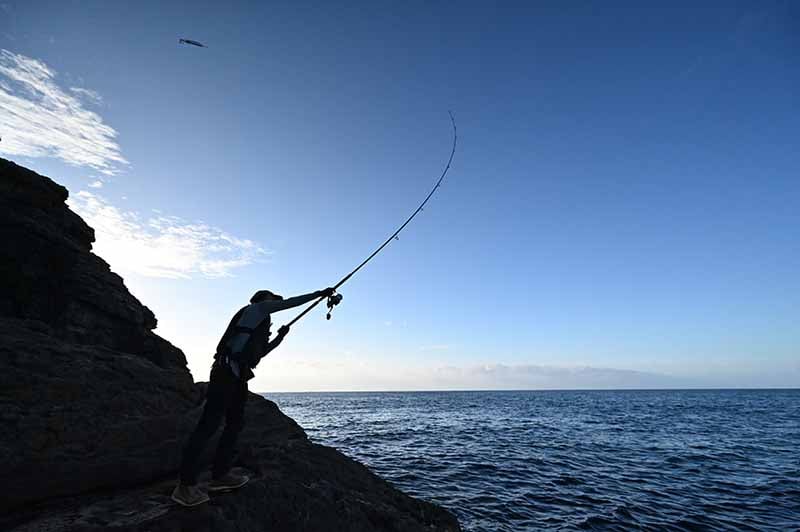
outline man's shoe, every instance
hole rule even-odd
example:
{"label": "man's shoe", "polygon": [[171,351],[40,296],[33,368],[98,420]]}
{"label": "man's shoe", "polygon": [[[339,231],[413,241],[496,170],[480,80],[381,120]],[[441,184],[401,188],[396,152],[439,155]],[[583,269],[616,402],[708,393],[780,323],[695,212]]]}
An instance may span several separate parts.
{"label": "man's shoe", "polygon": [[176,486],[171,496],[172,500],[186,507],[196,506],[209,501],[208,495],[196,485],[183,485],[179,482]]}
{"label": "man's shoe", "polygon": [[249,481],[249,477],[246,475],[238,475],[229,471],[226,475],[217,479],[213,479],[208,486],[208,490],[212,492],[231,490],[241,487]]}

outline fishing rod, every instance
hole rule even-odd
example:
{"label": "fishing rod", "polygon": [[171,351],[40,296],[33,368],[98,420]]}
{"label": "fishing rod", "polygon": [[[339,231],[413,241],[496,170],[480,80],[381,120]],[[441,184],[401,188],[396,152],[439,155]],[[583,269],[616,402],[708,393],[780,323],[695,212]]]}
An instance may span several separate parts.
{"label": "fishing rod", "polygon": [[329,310],[327,317],[330,320],[331,312],[336,305],[340,302],[342,298],[341,294],[336,294],[335,291],[351,278],[358,271],[369,262],[393,240],[399,240],[398,235],[424,207],[436,191],[440,186],[450,167],[455,153],[457,141],[457,128],[452,111],[448,111],[453,128],[453,142],[451,152],[447,163],[440,177],[433,188],[422,202],[404,223],[382,244],[352,271],[333,286],[334,294],[330,296],[323,296],[309,306],[287,324],[285,326],[290,327],[302,318],[320,303],[327,297],[328,301],[327,305]]}

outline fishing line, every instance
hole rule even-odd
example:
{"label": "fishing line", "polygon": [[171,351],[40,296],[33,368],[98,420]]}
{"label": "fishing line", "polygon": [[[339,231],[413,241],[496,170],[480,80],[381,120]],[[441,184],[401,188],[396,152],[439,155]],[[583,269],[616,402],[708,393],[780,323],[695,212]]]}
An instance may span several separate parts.
{"label": "fishing line", "polygon": [[[346,282],[357,272],[368,263],[393,240],[398,239],[399,234],[424,207],[433,195],[439,188],[451,165],[455,153],[457,141],[457,128],[452,111],[448,111],[453,128],[453,142],[451,152],[447,163],[440,177],[433,188],[418,207],[400,227],[382,244],[353,270],[340,280],[337,284],[333,286],[334,292]],[[290,327],[303,317],[327,297],[323,296],[313,303],[302,312],[289,322],[286,326]],[[328,298],[328,307],[329,311],[327,316],[330,320],[330,314],[333,309],[342,299],[341,295],[335,293]]]}

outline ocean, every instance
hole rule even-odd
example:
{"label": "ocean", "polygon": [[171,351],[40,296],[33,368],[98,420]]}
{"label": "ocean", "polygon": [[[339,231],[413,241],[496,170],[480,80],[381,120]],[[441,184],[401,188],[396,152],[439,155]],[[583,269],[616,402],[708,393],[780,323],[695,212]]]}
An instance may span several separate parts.
{"label": "ocean", "polygon": [[580,530],[800,530],[800,390],[678,390],[674,391],[580,391],[263,393],[305,428],[312,441],[337,448],[411,495],[441,504],[456,514],[466,531]]}

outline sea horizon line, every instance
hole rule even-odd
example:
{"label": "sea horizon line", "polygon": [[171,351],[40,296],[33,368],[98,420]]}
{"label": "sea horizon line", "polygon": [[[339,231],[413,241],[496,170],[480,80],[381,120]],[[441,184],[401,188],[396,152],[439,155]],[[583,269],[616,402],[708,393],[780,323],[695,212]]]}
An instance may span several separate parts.
{"label": "sea horizon line", "polygon": [[268,394],[349,394],[357,393],[361,394],[378,393],[504,393],[527,392],[632,392],[636,391],[649,392],[690,391],[800,391],[800,387],[694,387],[672,388],[569,388],[485,389],[440,389],[386,390],[319,390],[289,391],[285,390],[277,391],[259,391],[254,393],[261,395]]}

